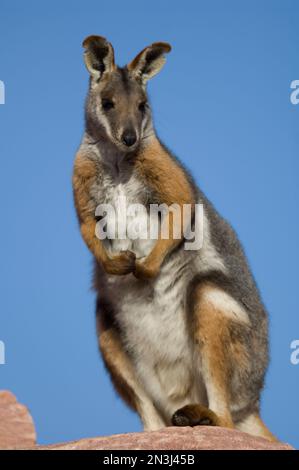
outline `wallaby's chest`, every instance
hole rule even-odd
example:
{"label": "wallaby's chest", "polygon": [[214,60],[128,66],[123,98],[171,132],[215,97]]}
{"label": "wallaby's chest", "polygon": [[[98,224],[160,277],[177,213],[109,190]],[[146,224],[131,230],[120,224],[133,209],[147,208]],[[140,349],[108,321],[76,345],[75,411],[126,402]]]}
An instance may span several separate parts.
{"label": "wallaby's chest", "polygon": [[145,256],[150,252],[155,240],[152,240],[150,231],[158,221],[152,220],[150,216],[149,206],[144,185],[133,175],[126,179],[115,179],[108,175],[103,177],[101,184],[95,184],[92,189],[92,197],[95,199],[97,207],[97,215],[101,215],[100,227],[102,236],[104,236],[104,244],[107,250],[112,253],[116,253],[126,249],[135,252],[137,258],[141,258]]}

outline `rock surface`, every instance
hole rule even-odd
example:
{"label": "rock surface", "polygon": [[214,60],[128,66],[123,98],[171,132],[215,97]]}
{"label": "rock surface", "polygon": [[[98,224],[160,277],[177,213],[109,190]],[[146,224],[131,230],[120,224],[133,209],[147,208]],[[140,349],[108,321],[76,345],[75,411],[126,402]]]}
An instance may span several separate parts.
{"label": "rock surface", "polygon": [[280,443],[271,443],[264,439],[251,436],[239,431],[216,427],[208,427],[204,426],[191,428],[185,428],[169,427],[159,431],[134,433],[82,439],[77,441],[46,446],[35,445],[36,437],[33,421],[26,407],[18,403],[14,395],[6,391],[0,391],[0,449],[8,449],[33,448],[37,450],[49,449],[54,450],[153,450],[218,450],[222,449],[233,450],[289,450],[293,448],[289,445]]}
{"label": "rock surface", "polygon": [[39,447],[39,449],[68,450],[172,450],[273,450],[290,450],[293,448],[286,444],[276,443],[272,443],[262,438],[257,438],[236,430],[232,430],[218,427],[214,427],[200,426],[201,427],[189,428],[169,427],[159,431],[124,434],[96,438],[84,439],[67,443],[43,447]]}
{"label": "rock surface", "polygon": [[15,396],[10,391],[0,391],[0,449],[9,449],[29,447],[34,446],[36,441],[36,435],[33,421],[26,407],[18,402]]}

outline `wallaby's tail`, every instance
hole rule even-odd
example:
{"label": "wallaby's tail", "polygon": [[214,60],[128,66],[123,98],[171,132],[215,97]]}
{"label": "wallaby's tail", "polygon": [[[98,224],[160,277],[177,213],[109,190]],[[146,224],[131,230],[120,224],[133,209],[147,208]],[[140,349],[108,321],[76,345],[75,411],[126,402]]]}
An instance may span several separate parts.
{"label": "wallaby's tail", "polygon": [[236,424],[236,428],[242,431],[250,434],[256,436],[263,437],[269,440],[274,442],[278,442],[278,440],[271,432],[267,427],[260,417],[257,413],[252,413],[245,418],[240,422]]}

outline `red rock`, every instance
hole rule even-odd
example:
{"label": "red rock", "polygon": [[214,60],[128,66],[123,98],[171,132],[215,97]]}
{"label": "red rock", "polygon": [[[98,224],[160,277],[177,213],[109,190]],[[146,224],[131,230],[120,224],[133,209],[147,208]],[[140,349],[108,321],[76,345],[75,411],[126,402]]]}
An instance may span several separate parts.
{"label": "red rock", "polygon": [[18,402],[15,396],[10,391],[0,391],[0,449],[14,449],[34,446],[36,441],[36,435],[33,421],[26,407]]}
{"label": "red rock", "polygon": [[0,391],[0,449],[7,449],[34,448],[38,450],[48,449],[53,450],[172,450],[289,450],[293,448],[287,444],[279,443],[272,443],[262,438],[254,437],[236,430],[232,430],[218,427],[211,427],[201,426],[192,428],[186,427],[169,427],[159,431],[122,434],[103,437],[87,438],[76,441],[45,446],[35,446],[36,436],[33,421],[26,407],[18,403],[14,395],[7,391]]}
{"label": "red rock", "polygon": [[293,448],[287,444],[277,443],[272,443],[262,438],[257,438],[236,430],[232,430],[218,427],[211,427],[201,426],[193,428],[183,427],[184,428],[171,427],[158,431],[114,435],[107,437],[102,437],[86,439],[44,447],[37,447],[41,450],[45,449],[60,450],[172,450],[273,450],[290,450]]}

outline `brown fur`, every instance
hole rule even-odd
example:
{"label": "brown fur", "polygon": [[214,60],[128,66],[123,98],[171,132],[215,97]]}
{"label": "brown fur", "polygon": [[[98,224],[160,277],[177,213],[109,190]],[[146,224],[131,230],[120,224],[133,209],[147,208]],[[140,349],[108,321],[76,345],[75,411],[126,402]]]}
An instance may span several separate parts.
{"label": "brown fur", "polygon": [[[275,436],[270,432],[257,413],[251,415],[240,422],[234,422],[229,408],[229,404],[231,400],[230,391],[230,382],[232,379],[232,372],[235,363],[245,374],[249,367],[249,361],[248,354],[241,342],[237,340],[232,341],[232,328],[239,322],[226,317],[225,313],[215,307],[212,303],[207,300],[206,294],[210,291],[219,288],[211,282],[204,282],[196,288],[193,296],[194,306],[192,330],[194,334],[194,338],[200,352],[202,369],[209,400],[209,390],[216,391],[218,397],[221,402],[222,410],[215,416],[211,415],[200,406],[196,404],[185,407],[177,412],[174,417],[178,416],[178,420],[184,422],[184,418],[191,423],[196,423],[201,424],[210,419],[210,425],[222,426],[231,428],[236,427],[250,433],[260,435],[272,441],[277,440]],[[247,328],[246,324],[242,322],[243,328]]]}
{"label": "brown fur", "polygon": [[117,333],[114,328],[110,328],[102,331],[100,328],[99,337],[99,345],[105,365],[110,374],[111,379],[116,390],[126,403],[134,410],[136,410],[136,402],[137,398],[135,392],[135,384],[136,380],[134,376],[134,371],[130,361],[124,351]]}
{"label": "brown fur", "polygon": [[213,289],[218,288],[210,283],[205,283],[197,288],[195,295],[194,320],[194,339],[199,349],[202,360],[203,375],[205,380],[208,394],[209,396],[209,384],[216,392],[223,407],[222,414],[219,418],[222,426],[229,427],[233,427],[233,422],[229,407],[230,400],[229,383],[231,379],[231,369],[230,364],[236,362],[244,371],[248,366],[247,355],[241,344],[237,342],[234,344],[231,340],[230,328],[233,320],[226,318],[225,313],[217,309],[211,302],[207,301],[204,294]]}
{"label": "brown fur", "polygon": [[169,206],[173,204],[179,204],[181,217],[180,220],[171,212],[165,217],[164,224],[169,227],[169,235],[168,239],[162,239],[161,234],[153,249],[144,262],[136,262],[136,277],[155,277],[159,271],[164,260],[167,255],[174,247],[180,243],[183,233],[180,234],[180,239],[175,239],[173,236],[175,232],[174,223],[179,222],[182,229],[183,223],[182,217],[184,204],[191,204],[194,211],[195,196],[189,183],[182,169],[178,166],[161,145],[156,137],[151,143],[142,149],[136,161],[136,170],[140,178],[144,181],[145,185],[149,187],[158,195],[158,199]]}
{"label": "brown fur", "polygon": [[198,404],[190,404],[192,405],[187,405],[180,409],[173,415],[172,420],[172,424],[176,426],[195,426],[200,425],[219,426],[223,426],[222,421],[213,411],[202,405]]}
{"label": "brown fur", "polygon": [[76,158],[75,162],[73,180],[74,198],[80,225],[82,236],[88,247],[95,257],[98,262],[103,266],[105,270],[111,274],[126,274],[132,272],[135,267],[135,256],[132,252],[126,251],[114,256],[108,255],[101,241],[97,238],[95,233],[96,229],[95,208],[90,199],[90,188],[96,177],[97,172],[95,163],[85,157],[79,153]]}

